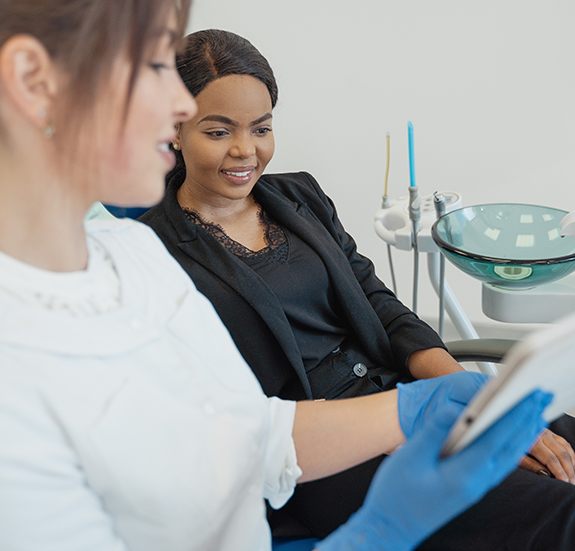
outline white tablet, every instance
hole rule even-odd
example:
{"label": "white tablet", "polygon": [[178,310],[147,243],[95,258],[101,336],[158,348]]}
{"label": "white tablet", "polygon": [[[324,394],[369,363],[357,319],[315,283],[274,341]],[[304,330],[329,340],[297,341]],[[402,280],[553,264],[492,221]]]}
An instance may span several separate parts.
{"label": "white tablet", "polygon": [[450,455],[463,448],[488,428],[491,424],[532,391],[538,388],[554,393],[554,400],[544,413],[546,421],[552,421],[567,411],[575,407],[575,315],[571,315],[541,330],[531,333],[523,340],[512,347],[506,355],[496,377],[490,380],[470,403],[452,429],[442,451],[442,455]]}

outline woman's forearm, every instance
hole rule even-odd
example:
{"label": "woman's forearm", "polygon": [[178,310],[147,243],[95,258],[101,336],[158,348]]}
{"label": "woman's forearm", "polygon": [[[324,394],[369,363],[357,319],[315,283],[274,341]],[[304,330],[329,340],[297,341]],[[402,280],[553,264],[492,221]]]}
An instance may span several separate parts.
{"label": "woman's forearm", "polygon": [[389,453],[406,440],[400,428],[397,405],[397,391],[393,390],[368,396],[339,400],[298,402],[296,412],[293,433],[299,465],[304,473],[298,482],[304,482],[328,476],[354,466],[384,453]]}
{"label": "woman's forearm", "polygon": [[[389,453],[406,440],[400,428],[397,405],[397,390],[362,397],[340,400],[298,402],[296,412],[293,433],[299,466],[304,470],[299,482],[305,482],[334,474],[385,453]],[[461,366],[442,348],[432,348],[415,352],[409,357],[408,366],[413,376],[419,379],[436,377],[463,370]]]}
{"label": "woman's forearm", "polygon": [[435,377],[463,370],[462,366],[446,351],[441,348],[429,348],[431,349],[420,350],[411,354],[408,360],[408,368],[412,375],[417,379],[423,379]]}

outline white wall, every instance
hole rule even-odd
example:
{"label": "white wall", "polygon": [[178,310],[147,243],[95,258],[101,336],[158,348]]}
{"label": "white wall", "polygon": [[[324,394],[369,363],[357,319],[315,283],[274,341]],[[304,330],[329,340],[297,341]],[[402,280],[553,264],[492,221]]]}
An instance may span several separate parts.
{"label": "white wall", "polygon": [[[380,201],[383,187],[385,132],[392,132],[391,195],[404,195],[408,180],[405,122],[410,118],[415,124],[418,185],[422,193],[453,189],[462,193],[466,204],[503,201],[535,202],[575,210],[575,134],[573,130],[575,87],[575,3],[571,0],[357,0],[349,3],[342,0],[195,0],[190,30],[212,27],[234,31],[252,41],[270,61],[280,85],[280,100],[273,119],[278,151],[268,171],[306,170],[314,174],[337,205],[344,224],[357,241],[361,251],[373,259],[383,280],[390,282],[384,246],[372,230],[372,217]],[[479,284],[449,266],[447,273],[450,283],[474,322],[491,325],[491,333],[506,329],[481,314]],[[400,274],[399,295],[408,305],[411,300],[411,253],[398,252],[395,257]],[[427,319],[436,318],[436,300],[424,274],[421,288],[420,313]]]}

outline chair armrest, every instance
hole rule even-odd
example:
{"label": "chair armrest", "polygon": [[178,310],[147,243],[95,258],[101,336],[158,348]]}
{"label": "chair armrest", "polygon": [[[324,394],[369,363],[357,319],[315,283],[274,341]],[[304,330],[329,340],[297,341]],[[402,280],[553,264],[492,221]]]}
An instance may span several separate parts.
{"label": "chair armrest", "polygon": [[491,362],[500,363],[507,352],[517,341],[510,339],[502,339],[481,338],[477,339],[458,340],[445,343],[449,353],[458,361],[463,362],[467,361],[478,362]]}

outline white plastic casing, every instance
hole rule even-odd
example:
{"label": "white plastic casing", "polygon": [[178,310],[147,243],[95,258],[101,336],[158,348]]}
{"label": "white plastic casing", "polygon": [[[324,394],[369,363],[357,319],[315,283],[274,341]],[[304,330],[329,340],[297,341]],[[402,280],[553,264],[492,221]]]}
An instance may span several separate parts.
{"label": "white plastic casing", "polygon": [[[412,226],[409,216],[409,196],[404,196],[396,199],[388,199],[385,206],[376,212],[374,222],[375,230],[378,236],[387,243],[392,245],[399,249],[408,251],[412,249]],[[437,218],[432,194],[421,198],[421,212],[420,229],[417,236],[417,244],[420,252],[438,252],[438,248],[431,236],[431,227]],[[441,191],[445,201],[445,212],[449,212],[462,206],[462,199],[460,193],[448,191]]]}

